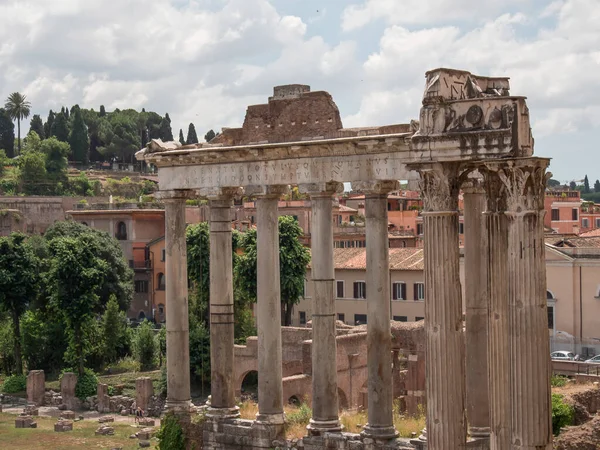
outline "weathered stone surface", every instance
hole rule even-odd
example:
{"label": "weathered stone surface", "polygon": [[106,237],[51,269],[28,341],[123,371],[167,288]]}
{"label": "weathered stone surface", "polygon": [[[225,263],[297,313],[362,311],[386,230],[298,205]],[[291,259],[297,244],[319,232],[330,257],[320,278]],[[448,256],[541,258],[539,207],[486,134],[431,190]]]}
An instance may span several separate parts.
{"label": "weathered stone surface", "polygon": [[136,433],[137,438],[143,440],[149,440],[153,435],[155,431],[153,428],[144,428]]}
{"label": "weathered stone surface", "polygon": [[38,416],[39,414],[39,409],[34,405],[29,405],[25,407],[23,411],[24,414],[34,416]]}
{"label": "weathered stone surface", "polygon": [[97,387],[97,404],[96,408],[99,413],[105,413],[110,412],[110,398],[108,395],[108,384],[99,383]]}
{"label": "weathered stone surface", "polygon": [[76,416],[76,414],[72,411],[68,410],[64,410],[66,411],[61,412],[60,417],[63,419],[70,420],[74,420]]}
{"label": "weathered stone surface", "polygon": [[15,428],[30,428],[32,423],[34,423],[32,417],[28,415],[24,415],[22,414],[15,419]]}
{"label": "weathered stone surface", "polygon": [[63,374],[61,381],[61,394],[63,403],[67,409],[72,410],[77,409],[78,401],[75,396],[75,389],[77,382],[77,374],[70,372],[68,372]]}
{"label": "weathered stone surface", "polygon": [[151,378],[147,377],[140,377],[136,379],[136,404],[137,408],[141,408],[143,411],[147,411],[153,394],[153,387]]}
{"label": "weathered stone surface", "polygon": [[154,419],[146,418],[140,418],[138,423],[139,423],[140,426],[153,427],[155,426],[155,421]]}
{"label": "weathered stone surface", "polygon": [[54,426],[54,431],[57,432],[61,432],[72,431],[73,427],[73,422],[69,420],[64,420],[60,419]]}
{"label": "weathered stone surface", "polygon": [[110,435],[114,435],[114,428],[109,426],[101,426],[95,431],[95,435],[104,435],[102,436]]}
{"label": "weathered stone surface", "polygon": [[145,440],[139,442],[139,447],[142,448],[146,448],[150,447],[151,443],[149,441]]}
{"label": "weathered stone surface", "polygon": [[110,416],[106,416],[104,417],[100,417],[98,420],[99,423],[107,423],[114,422],[114,417]]}
{"label": "weathered stone surface", "polygon": [[27,376],[27,398],[28,402],[32,403],[37,406],[41,406],[44,404],[45,392],[45,375],[43,370],[31,370]]}

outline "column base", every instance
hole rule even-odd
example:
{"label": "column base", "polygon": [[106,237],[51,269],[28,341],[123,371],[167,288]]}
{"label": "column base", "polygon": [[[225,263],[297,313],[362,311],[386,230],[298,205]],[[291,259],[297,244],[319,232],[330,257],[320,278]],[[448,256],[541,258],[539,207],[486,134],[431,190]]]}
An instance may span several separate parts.
{"label": "column base", "polygon": [[490,437],[490,428],[488,427],[470,427],[469,430],[469,436],[473,439],[489,439]]}
{"label": "column base", "polygon": [[236,406],[232,408],[216,408],[209,405],[206,411],[206,415],[208,418],[221,419],[234,419],[240,417],[239,409],[240,408]]}
{"label": "column base", "polygon": [[309,425],[307,426],[308,434],[314,436],[318,436],[326,432],[341,432],[343,429],[343,427],[338,419],[329,421],[323,421],[310,419]]}
{"label": "column base", "polygon": [[271,442],[274,440],[280,440],[285,441],[285,423],[284,419],[285,417],[283,413],[279,414],[256,414],[256,420],[252,423],[252,433],[255,438],[265,439]]}
{"label": "column base", "polygon": [[174,413],[176,415],[189,415],[195,412],[195,408],[193,404],[192,404],[190,400],[184,401],[177,401],[167,400],[164,407],[165,411]]}
{"label": "column base", "polygon": [[364,437],[367,437],[378,440],[389,440],[396,439],[399,435],[399,434],[393,425],[384,427],[367,424],[365,425],[363,430],[360,434]]}
{"label": "column base", "polygon": [[257,413],[255,421],[260,424],[271,425],[279,425],[285,423],[285,417],[284,413],[270,414],[263,414]]}

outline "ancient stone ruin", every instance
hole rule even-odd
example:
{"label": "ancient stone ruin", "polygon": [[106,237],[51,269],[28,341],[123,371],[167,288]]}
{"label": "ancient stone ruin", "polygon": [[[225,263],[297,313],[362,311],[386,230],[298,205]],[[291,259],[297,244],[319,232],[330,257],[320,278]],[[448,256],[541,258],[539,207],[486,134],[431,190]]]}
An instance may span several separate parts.
{"label": "ancient stone ruin", "polygon": [[[312,200],[311,234],[313,299],[311,392],[313,416],[302,444],[307,448],[427,448],[445,450],[472,447],[550,449],[552,444],[543,223],[543,205],[548,159],[533,157],[533,141],[525,97],[510,96],[508,78],[483,77],[449,68],[428,71],[419,122],[381,127],[344,129],[331,95],[296,85],[276,88],[267,105],[249,106],[243,128],[226,131],[212,143],[181,146],[175,142],[152,141],[136,157],[159,167],[160,194],[166,203],[166,265],[168,397],[166,407],[185,416],[191,412],[189,367],[185,225],[185,201],[191,198],[207,198],[210,209],[210,267],[211,399],[205,424],[204,445],[210,449],[270,448],[284,439],[283,388],[277,209],[279,197],[294,184]],[[411,443],[398,439],[393,423],[392,336],[390,326],[390,289],[387,231],[387,194],[399,188],[398,179],[418,182],[424,205],[426,391],[427,429]],[[346,182],[365,194],[367,281],[367,387],[368,421],[359,437],[340,433],[333,257],[332,199]],[[231,247],[231,209],[234,196],[256,196],[258,244],[258,414],[254,422],[239,421],[235,398],[236,392]],[[458,198],[460,188],[465,194],[466,330],[463,330],[461,288],[459,279]]]}

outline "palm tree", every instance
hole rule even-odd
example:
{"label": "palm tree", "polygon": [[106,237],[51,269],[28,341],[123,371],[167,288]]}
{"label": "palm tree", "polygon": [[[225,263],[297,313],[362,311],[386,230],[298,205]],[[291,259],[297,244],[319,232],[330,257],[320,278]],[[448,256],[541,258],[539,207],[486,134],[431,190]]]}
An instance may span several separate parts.
{"label": "palm tree", "polygon": [[18,130],[18,152],[20,155],[21,151],[20,126],[20,120],[28,118],[29,114],[30,114],[31,104],[26,100],[26,96],[21,94],[17,92],[13,92],[15,93],[10,94],[6,101],[5,105],[5,109],[9,116],[13,120],[17,120]]}

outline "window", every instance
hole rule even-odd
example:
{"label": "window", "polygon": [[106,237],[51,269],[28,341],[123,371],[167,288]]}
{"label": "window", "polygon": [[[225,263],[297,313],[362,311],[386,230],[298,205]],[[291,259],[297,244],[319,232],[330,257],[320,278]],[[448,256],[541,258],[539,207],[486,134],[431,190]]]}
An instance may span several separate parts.
{"label": "window", "polygon": [[164,304],[159,304],[158,307],[158,313],[161,315],[165,314],[164,313]]}
{"label": "window", "polygon": [[356,281],[358,282],[354,282],[353,287],[354,285],[354,298],[357,299],[366,299],[366,282],[362,281]]}
{"label": "window", "polygon": [[417,223],[417,235],[423,235],[423,224],[421,223]]}
{"label": "window", "polygon": [[589,228],[589,219],[587,218],[582,218],[582,227],[585,228]]}
{"label": "window", "polygon": [[595,221],[595,226],[596,228],[600,228],[600,218],[596,218]]}
{"label": "window", "polygon": [[402,282],[396,282],[392,284],[392,299],[395,300],[406,300],[406,283]]}
{"label": "window", "polygon": [[572,211],[572,219],[573,221],[577,221],[579,216],[578,215],[578,210],[577,208],[573,208]]}
{"label": "window", "polygon": [[157,277],[157,290],[165,290],[165,283],[166,283],[164,274],[163,273],[159,273]]}
{"label": "window", "polygon": [[424,283],[414,283],[414,300],[417,301],[424,300],[425,296]]}
{"label": "window", "polygon": [[556,221],[560,220],[560,218],[559,209],[554,209],[554,207],[551,211],[551,219],[552,221]]}
{"label": "window", "polygon": [[117,225],[117,229],[116,238],[119,240],[127,240],[127,229],[126,225],[123,221],[119,221]]}
{"label": "window", "polygon": [[338,313],[337,315],[337,319],[340,321],[344,322],[345,324],[345,314],[343,313]]}
{"label": "window", "polygon": [[365,314],[355,314],[354,317],[355,325],[360,325],[367,324],[367,315]]}
{"label": "window", "polygon": [[459,224],[459,234],[464,234],[464,224],[465,223],[461,222]]}
{"label": "window", "polygon": [[554,330],[554,307],[552,306],[548,306],[547,310],[548,312],[548,329],[553,330]]}
{"label": "window", "polygon": [[407,322],[407,316],[393,316],[393,320],[395,321],[402,322]]}
{"label": "window", "polygon": [[551,300],[555,298],[554,297],[551,291],[547,290],[547,299]]}
{"label": "window", "polygon": [[344,281],[342,281],[338,280],[337,282],[336,280],[336,297],[339,298],[344,298]]}
{"label": "window", "polygon": [[161,261],[166,261],[166,249],[162,249],[161,254]]}
{"label": "window", "polygon": [[424,317],[421,317],[417,316],[416,318],[415,316],[415,321],[418,321],[416,322],[424,320]]}
{"label": "window", "polygon": [[148,291],[148,281],[146,280],[136,280],[135,283],[135,292],[138,293],[147,293]]}
{"label": "window", "polygon": [[305,325],[306,323],[306,312],[302,311],[299,311],[299,321],[300,325]]}

